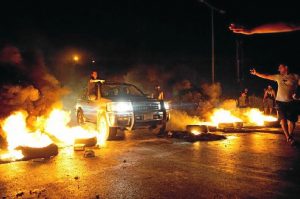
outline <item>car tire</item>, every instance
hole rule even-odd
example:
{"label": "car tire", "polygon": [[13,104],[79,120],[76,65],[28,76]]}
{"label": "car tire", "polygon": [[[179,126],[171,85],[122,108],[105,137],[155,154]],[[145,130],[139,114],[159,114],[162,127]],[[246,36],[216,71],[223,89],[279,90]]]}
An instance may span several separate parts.
{"label": "car tire", "polygon": [[112,140],[116,138],[117,132],[117,128],[115,127],[109,127],[109,125],[106,117],[105,114],[99,114],[97,118],[97,129],[101,135],[100,137],[103,139],[108,140]]}
{"label": "car tire", "polygon": [[84,116],[82,109],[79,109],[77,112],[77,124],[80,125],[84,125],[85,121]]}

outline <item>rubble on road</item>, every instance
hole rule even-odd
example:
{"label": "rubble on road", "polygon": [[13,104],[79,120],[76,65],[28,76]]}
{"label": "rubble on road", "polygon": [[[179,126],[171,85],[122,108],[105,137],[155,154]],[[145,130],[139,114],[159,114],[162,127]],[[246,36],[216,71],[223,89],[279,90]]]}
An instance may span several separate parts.
{"label": "rubble on road", "polygon": [[86,150],[84,153],[84,157],[86,158],[90,158],[95,157],[95,152],[92,150]]}
{"label": "rubble on road", "polygon": [[215,141],[219,140],[226,139],[226,137],[222,135],[210,133],[201,133],[196,135],[192,133],[185,131],[170,131],[169,130],[168,135],[170,138],[183,139],[189,142],[202,141]]}

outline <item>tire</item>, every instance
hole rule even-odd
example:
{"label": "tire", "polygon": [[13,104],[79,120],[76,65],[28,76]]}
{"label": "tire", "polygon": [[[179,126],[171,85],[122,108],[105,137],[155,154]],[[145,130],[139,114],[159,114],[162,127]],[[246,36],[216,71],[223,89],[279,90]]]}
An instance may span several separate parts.
{"label": "tire", "polygon": [[91,137],[93,138],[79,138],[75,139],[74,143],[77,144],[84,144],[86,148],[87,147],[91,147],[96,145],[97,143],[97,138],[95,137]]}
{"label": "tire", "polygon": [[85,121],[84,119],[84,115],[82,109],[79,109],[77,112],[77,124],[80,125],[84,125]]}
{"label": "tire", "polygon": [[109,127],[108,121],[107,120],[105,114],[99,114],[99,116],[97,118],[97,129],[100,135],[100,139],[111,140],[116,138],[117,132],[117,128],[115,127]]}
{"label": "tire", "polygon": [[27,160],[39,158],[50,158],[50,157],[58,155],[58,146],[54,144],[51,144],[45,147],[40,148],[36,148],[24,146],[17,147],[18,150],[21,150],[24,156],[23,160]]}

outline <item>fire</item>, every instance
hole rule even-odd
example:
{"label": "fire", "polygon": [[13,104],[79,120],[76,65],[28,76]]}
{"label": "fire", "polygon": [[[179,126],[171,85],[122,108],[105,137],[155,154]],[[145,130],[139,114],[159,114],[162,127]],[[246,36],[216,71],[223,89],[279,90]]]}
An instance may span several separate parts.
{"label": "fire", "polygon": [[26,124],[27,114],[28,113],[20,111],[14,113],[5,119],[1,124],[4,133],[8,144],[8,153],[1,156],[0,159],[13,160],[18,160],[24,157],[21,150],[17,150],[17,147],[22,146],[26,146],[34,148],[40,148],[45,147],[49,145],[54,142],[50,138],[59,140],[62,143],[66,145],[73,145],[76,139],[80,139],[97,137],[97,145],[104,146],[107,137],[105,127],[99,132],[93,129],[86,129],[81,126],[77,126],[71,127],[69,124],[71,120],[70,112],[65,111],[58,109],[53,109],[53,110],[48,117],[43,116],[38,118],[35,122],[36,131],[32,132],[29,130]]}
{"label": "fire", "polygon": [[4,120],[2,127],[2,128],[5,133],[8,146],[9,153],[2,156],[1,155],[1,159],[8,159],[15,160],[22,159],[23,155],[21,151],[20,150],[16,150],[17,147],[22,146],[27,146],[35,148],[39,148],[47,146],[51,144],[52,142],[50,138],[46,135],[41,133],[40,131],[32,132],[29,131],[26,125],[26,120],[27,114],[24,112],[18,112],[14,113]]}
{"label": "fire", "polygon": [[[69,124],[71,120],[70,112],[62,111],[64,110],[54,109],[49,116],[45,121],[45,131],[58,139],[62,142],[66,144],[70,145],[74,144],[75,139],[84,138],[90,138],[97,137],[97,144],[100,146],[104,146],[107,138],[107,134],[106,136],[107,131],[97,131],[93,129],[86,129],[81,126],[78,126],[70,127]],[[105,126],[101,129],[106,128]]]}
{"label": "fire", "polygon": [[247,112],[244,114],[248,117],[249,123],[255,124],[259,126],[263,126],[265,123],[266,122],[270,122],[277,121],[277,118],[272,116],[267,116],[262,113],[262,112],[257,109],[253,109],[255,108],[251,109]]}
{"label": "fire", "polygon": [[223,109],[215,109],[211,117],[210,118],[213,125],[214,123],[214,126],[218,126],[221,123],[228,123],[241,122],[243,121],[239,118],[233,115],[230,111]]}
{"label": "fire", "polygon": [[193,130],[190,132],[194,135],[197,135],[195,136],[202,134],[197,130]]}
{"label": "fire", "polygon": [[70,112],[62,111],[64,110],[54,109],[49,116],[45,121],[45,132],[55,137],[65,144],[70,145],[72,145],[77,138],[88,138],[97,137],[97,132],[93,130],[87,130],[80,126],[70,127],[69,126],[70,120],[71,122]]}

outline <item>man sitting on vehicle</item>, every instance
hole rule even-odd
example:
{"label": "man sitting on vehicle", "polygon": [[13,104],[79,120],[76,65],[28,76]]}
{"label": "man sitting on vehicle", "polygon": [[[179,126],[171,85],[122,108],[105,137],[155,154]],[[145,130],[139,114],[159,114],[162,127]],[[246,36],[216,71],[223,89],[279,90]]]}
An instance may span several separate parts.
{"label": "man sitting on vehicle", "polygon": [[96,71],[92,71],[90,77],[90,79],[88,83],[88,96],[90,100],[96,100],[98,95],[97,92],[97,83],[100,82],[104,82],[104,80],[100,80],[98,77],[98,75]]}

